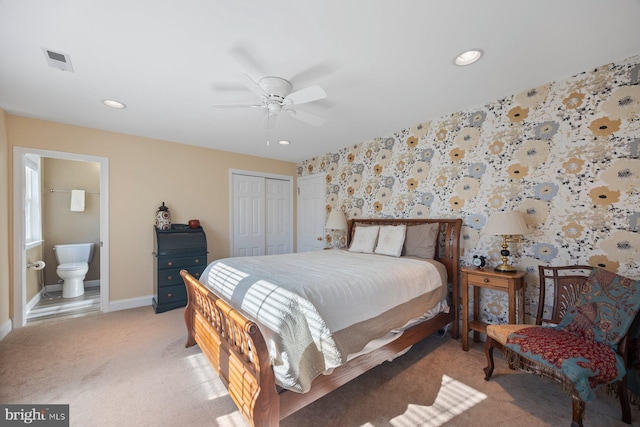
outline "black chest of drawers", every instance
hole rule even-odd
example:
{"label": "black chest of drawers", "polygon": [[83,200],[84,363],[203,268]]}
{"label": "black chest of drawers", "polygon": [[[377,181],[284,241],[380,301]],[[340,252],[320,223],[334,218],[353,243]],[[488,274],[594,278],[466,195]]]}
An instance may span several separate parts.
{"label": "black chest of drawers", "polygon": [[182,269],[186,269],[193,277],[199,278],[207,264],[207,246],[205,233],[201,227],[193,229],[181,224],[175,224],[168,230],[159,230],[154,227],[155,233],[154,274],[154,296],[152,304],[156,313],[161,313],[176,308],[185,306],[187,301],[186,289],[183,281],[179,273]]}

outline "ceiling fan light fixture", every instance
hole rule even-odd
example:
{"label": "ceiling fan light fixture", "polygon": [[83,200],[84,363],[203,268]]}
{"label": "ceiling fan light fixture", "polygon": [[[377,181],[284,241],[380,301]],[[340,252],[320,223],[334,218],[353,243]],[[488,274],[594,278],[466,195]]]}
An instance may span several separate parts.
{"label": "ceiling fan light fixture", "polygon": [[101,102],[105,105],[111,108],[118,109],[122,109],[126,108],[126,105],[123,103],[118,101],[106,99],[105,99]]}
{"label": "ceiling fan light fixture", "polygon": [[276,115],[282,110],[282,106],[280,103],[272,101],[268,101],[267,103],[267,107],[268,113],[272,115]]}
{"label": "ceiling fan light fixture", "polygon": [[478,61],[483,56],[484,52],[482,49],[474,49],[463,52],[456,57],[454,61],[455,65],[461,66],[465,66],[470,65]]}

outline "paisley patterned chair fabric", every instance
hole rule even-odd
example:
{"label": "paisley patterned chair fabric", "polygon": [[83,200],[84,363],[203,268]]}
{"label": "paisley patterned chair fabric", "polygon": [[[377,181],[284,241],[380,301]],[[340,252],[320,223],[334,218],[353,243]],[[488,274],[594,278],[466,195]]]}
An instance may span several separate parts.
{"label": "paisley patterned chair fabric", "polygon": [[[572,426],[581,426],[584,415],[585,403],[595,398],[595,390],[603,385],[617,384],[624,422],[630,423],[631,419],[626,377],[628,362],[627,333],[640,307],[640,280],[632,280],[601,269],[583,266],[546,267],[539,266],[540,288],[536,325],[488,325],[485,351],[488,365],[485,369],[485,379],[489,380],[494,370],[493,349],[497,347],[504,352],[510,367],[541,375],[557,381],[572,398],[573,415]],[[548,287],[552,288],[551,308],[545,317],[546,292]]]}

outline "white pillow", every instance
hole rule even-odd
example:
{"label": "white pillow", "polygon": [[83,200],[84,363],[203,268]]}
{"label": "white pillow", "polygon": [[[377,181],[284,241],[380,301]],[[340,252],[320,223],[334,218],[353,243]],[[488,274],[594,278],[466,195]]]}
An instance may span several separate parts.
{"label": "white pillow", "polygon": [[349,251],[354,252],[373,253],[377,238],[378,234],[379,226],[368,226],[366,227],[356,226],[356,228],[353,239]]}
{"label": "white pillow", "polygon": [[380,227],[377,246],[375,250],[376,254],[388,255],[398,257],[401,255],[405,239],[406,225],[402,224],[403,225],[391,226],[384,226]]}

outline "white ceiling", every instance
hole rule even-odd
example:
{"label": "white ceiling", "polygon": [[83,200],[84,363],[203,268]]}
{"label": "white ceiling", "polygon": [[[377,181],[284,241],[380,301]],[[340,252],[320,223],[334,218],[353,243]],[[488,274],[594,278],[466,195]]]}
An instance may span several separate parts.
{"label": "white ceiling", "polygon": [[[446,114],[479,105],[640,53],[640,3],[636,0],[484,0],[435,1],[421,0],[281,0],[259,1],[187,0],[0,0],[0,107],[13,114],[278,159],[299,161],[392,133]],[[264,109],[218,109],[213,104],[255,103],[259,98],[238,82],[235,73],[246,73],[256,80],[270,74],[291,80],[295,90],[317,84],[327,92],[328,98],[298,107],[326,120],[319,128],[282,116],[269,134],[263,125]],[[48,67],[42,48],[70,55],[74,73],[64,72]],[[455,67],[452,59],[463,50],[480,47],[487,53],[478,63],[467,67]],[[123,101],[129,108],[114,111],[100,103],[105,98]],[[287,148],[273,143],[281,138],[293,142]]]}

